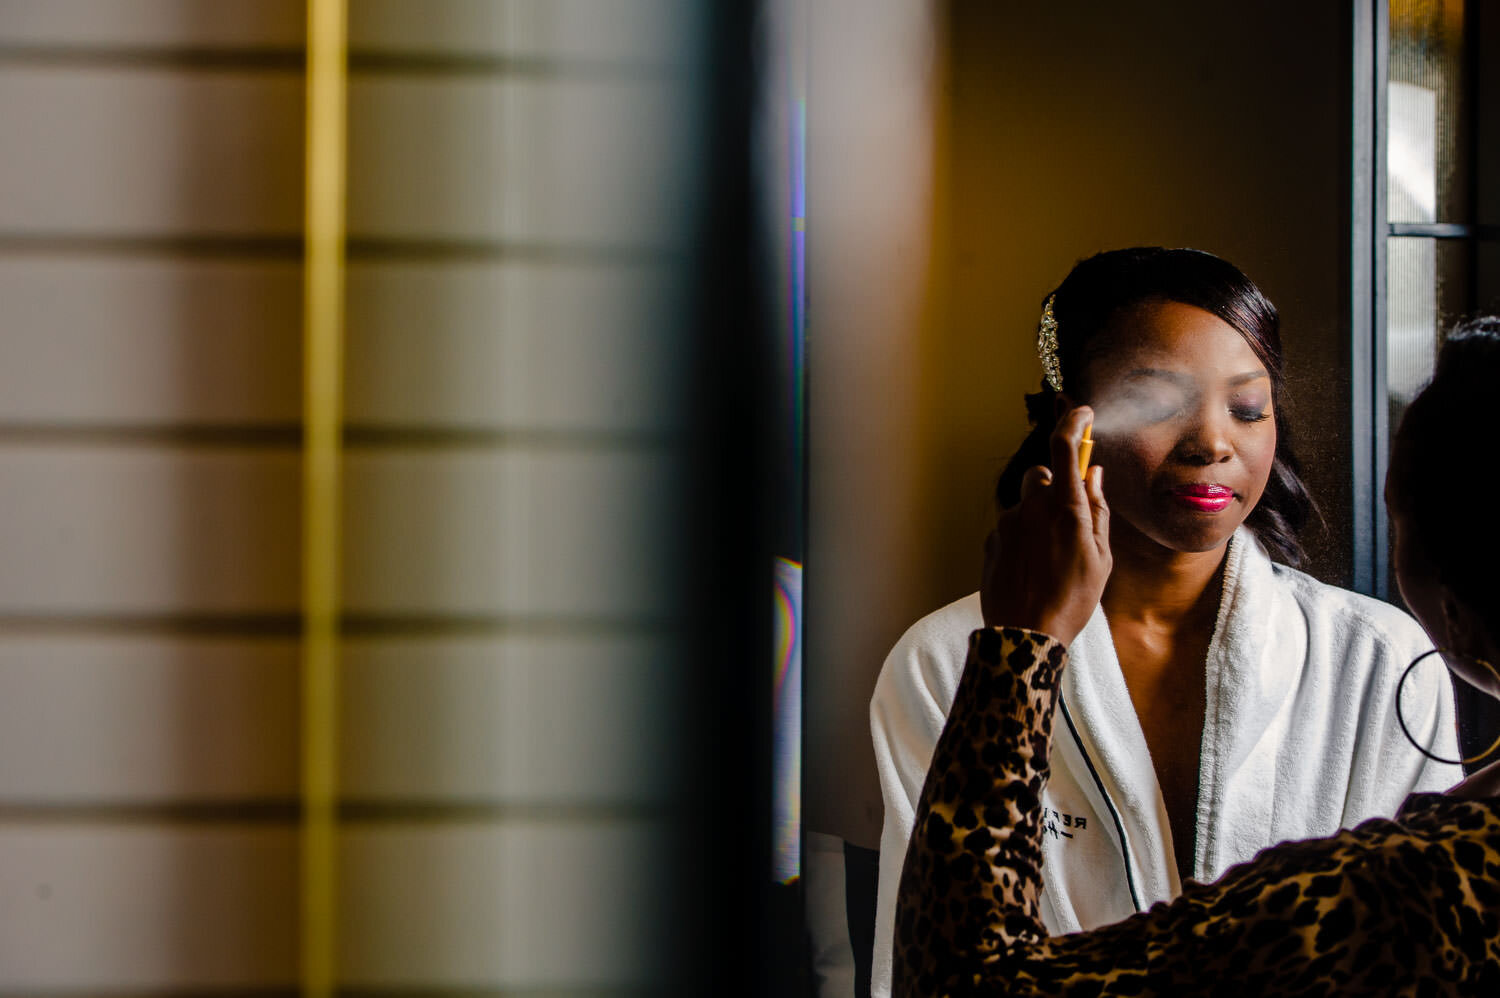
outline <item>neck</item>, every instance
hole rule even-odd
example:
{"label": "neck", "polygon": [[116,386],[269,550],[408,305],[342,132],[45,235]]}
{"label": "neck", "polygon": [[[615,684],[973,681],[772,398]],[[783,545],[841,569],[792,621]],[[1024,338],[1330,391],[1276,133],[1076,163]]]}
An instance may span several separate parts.
{"label": "neck", "polygon": [[1484,799],[1500,797],[1500,760],[1481,768],[1448,790],[1448,795],[1465,799]]}
{"label": "neck", "polygon": [[1112,572],[1101,601],[1107,616],[1115,620],[1131,620],[1172,629],[1213,621],[1217,615],[1221,584],[1221,571],[1227,551],[1227,543],[1207,551],[1186,553],[1170,550],[1146,537],[1127,524],[1117,520],[1111,523],[1110,542],[1114,558]]}
{"label": "neck", "polygon": [[[1488,676],[1482,674],[1462,679],[1492,698],[1500,698],[1500,673],[1494,673],[1495,669],[1500,668],[1500,650],[1486,628],[1481,627],[1473,639],[1472,647],[1463,649],[1469,658],[1489,663],[1492,675]],[[1500,759],[1490,763],[1477,770],[1447,791],[1450,795],[1470,799],[1484,799],[1500,797]]]}

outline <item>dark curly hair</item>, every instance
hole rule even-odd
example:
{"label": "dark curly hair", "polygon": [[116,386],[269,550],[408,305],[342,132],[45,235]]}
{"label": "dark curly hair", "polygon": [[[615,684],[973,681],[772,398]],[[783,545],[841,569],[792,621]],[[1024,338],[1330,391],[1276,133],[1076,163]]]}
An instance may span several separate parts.
{"label": "dark curly hair", "polygon": [[[1121,312],[1146,303],[1169,301],[1198,307],[1222,319],[1241,334],[1270,375],[1278,443],[1266,490],[1245,522],[1274,559],[1296,567],[1306,558],[1300,535],[1316,507],[1301,477],[1286,418],[1284,362],[1276,308],[1244,273],[1221,258],[1199,250],[1138,247],[1100,253],[1078,262],[1054,292],[1053,312],[1057,322],[1058,354],[1064,383],[1070,397],[1086,402],[1089,390],[1082,373],[1108,337],[1101,337]],[[1043,380],[1040,391],[1025,396],[1027,414],[1033,428],[999,476],[994,497],[1003,509],[1018,503],[1021,479],[1030,466],[1050,463],[1049,437],[1055,427],[1056,392]]]}
{"label": "dark curly hair", "polygon": [[1454,514],[1453,483],[1475,473],[1473,445],[1493,419],[1494,395],[1500,380],[1500,316],[1482,316],[1457,325],[1440,348],[1433,379],[1409,405],[1396,433],[1388,493],[1393,508],[1404,513],[1419,550],[1436,570],[1439,579],[1464,605],[1485,611],[1485,621],[1494,636],[1500,637],[1500,624],[1495,608],[1500,607],[1500,583],[1494,567],[1500,555],[1500,530],[1475,528],[1475,518]]}

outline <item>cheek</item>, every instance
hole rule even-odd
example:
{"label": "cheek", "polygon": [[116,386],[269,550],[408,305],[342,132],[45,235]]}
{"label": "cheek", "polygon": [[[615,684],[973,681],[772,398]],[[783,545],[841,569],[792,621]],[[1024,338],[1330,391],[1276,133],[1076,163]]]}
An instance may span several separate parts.
{"label": "cheek", "polygon": [[1433,595],[1436,591],[1435,574],[1425,560],[1419,557],[1404,543],[1398,531],[1391,553],[1398,591],[1410,611],[1435,642],[1442,642],[1442,623],[1441,612]]}
{"label": "cheek", "polygon": [[1256,484],[1257,495],[1263,492],[1275,461],[1277,437],[1273,425],[1268,431],[1256,434],[1243,441],[1239,447],[1239,454],[1249,476]]}
{"label": "cheek", "polygon": [[1429,580],[1409,569],[1403,571],[1397,567],[1398,589],[1407,608],[1435,644],[1443,644],[1446,637],[1441,611],[1437,601],[1429,598]]}
{"label": "cheek", "polygon": [[1164,463],[1172,448],[1172,441],[1163,435],[1160,439],[1146,431],[1123,436],[1113,437],[1097,442],[1094,461],[1104,467],[1107,494],[1123,497],[1147,491],[1154,472]]}

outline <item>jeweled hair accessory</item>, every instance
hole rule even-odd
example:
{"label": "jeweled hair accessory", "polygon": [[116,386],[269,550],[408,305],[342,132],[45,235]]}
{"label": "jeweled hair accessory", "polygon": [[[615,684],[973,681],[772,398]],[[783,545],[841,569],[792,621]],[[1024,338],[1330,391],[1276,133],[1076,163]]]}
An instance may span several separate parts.
{"label": "jeweled hair accessory", "polygon": [[1062,388],[1062,378],[1058,354],[1057,323],[1053,311],[1055,293],[1045,300],[1037,334],[1037,348],[1044,372],[1045,381],[1055,391],[1060,392]]}

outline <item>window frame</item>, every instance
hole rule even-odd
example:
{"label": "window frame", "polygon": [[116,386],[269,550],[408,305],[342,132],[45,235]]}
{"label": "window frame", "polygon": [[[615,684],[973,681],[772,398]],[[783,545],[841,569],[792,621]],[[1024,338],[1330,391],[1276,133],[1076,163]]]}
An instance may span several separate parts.
{"label": "window frame", "polygon": [[[1352,7],[1352,72],[1350,244],[1350,291],[1352,499],[1353,503],[1351,589],[1385,600],[1400,599],[1391,589],[1388,515],[1383,500],[1383,484],[1388,467],[1392,428],[1389,422],[1389,347],[1387,334],[1389,241],[1406,237],[1464,241],[1474,247],[1471,268],[1478,268],[1478,244],[1500,239],[1500,226],[1477,224],[1479,169],[1471,170],[1470,222],[1391,222],[1388,217],[1389,0],[1354,0]],[[1465,5],[1465,34],[1476,43],[1468,48],[1469,131],[1477,137],[1480,98],[1477,76],[1477,3]],[[1478,285],[1477,274],[1470,274],[1471,296]]]}
{"label": "window frame", "polygon": [[[1500,225],[1478,223],[1484,212],[1481,186],[1486,161],[1480,104],[1487,96],[1500,101],[1493,79],[1487,91],[1480,77],[1481,48],[1500,43],[1482,34],[1496,25],[1481,21],[1483,3],[1465,3],[1463,28],[1467,41],[1467,127],[1474,138],[1468,153],[1473,158],[1468,222],[1391,222],[1388,217],[1388,116],[1389,100],[1390,0],[1353,0],[1351,7],[1352,63],[1350,210],[1350,321],[1352,488],[1352,589],[1400,605],[1400,594],[1392,592],[1389,523],[1382,493],[1391,444],[1388,339],[1387,335],[1389,242],[1393,239],[1424,238],[1465,241],[1472,246],[1467,312],[1479,305],[1481,244],[1500,241]],[[1456,680],[1454,686],[1461,754],[1467,756],[1489,745],[1500,726],[1500,703]],[[1479,765],[1465,765],[1470,773]]]}

